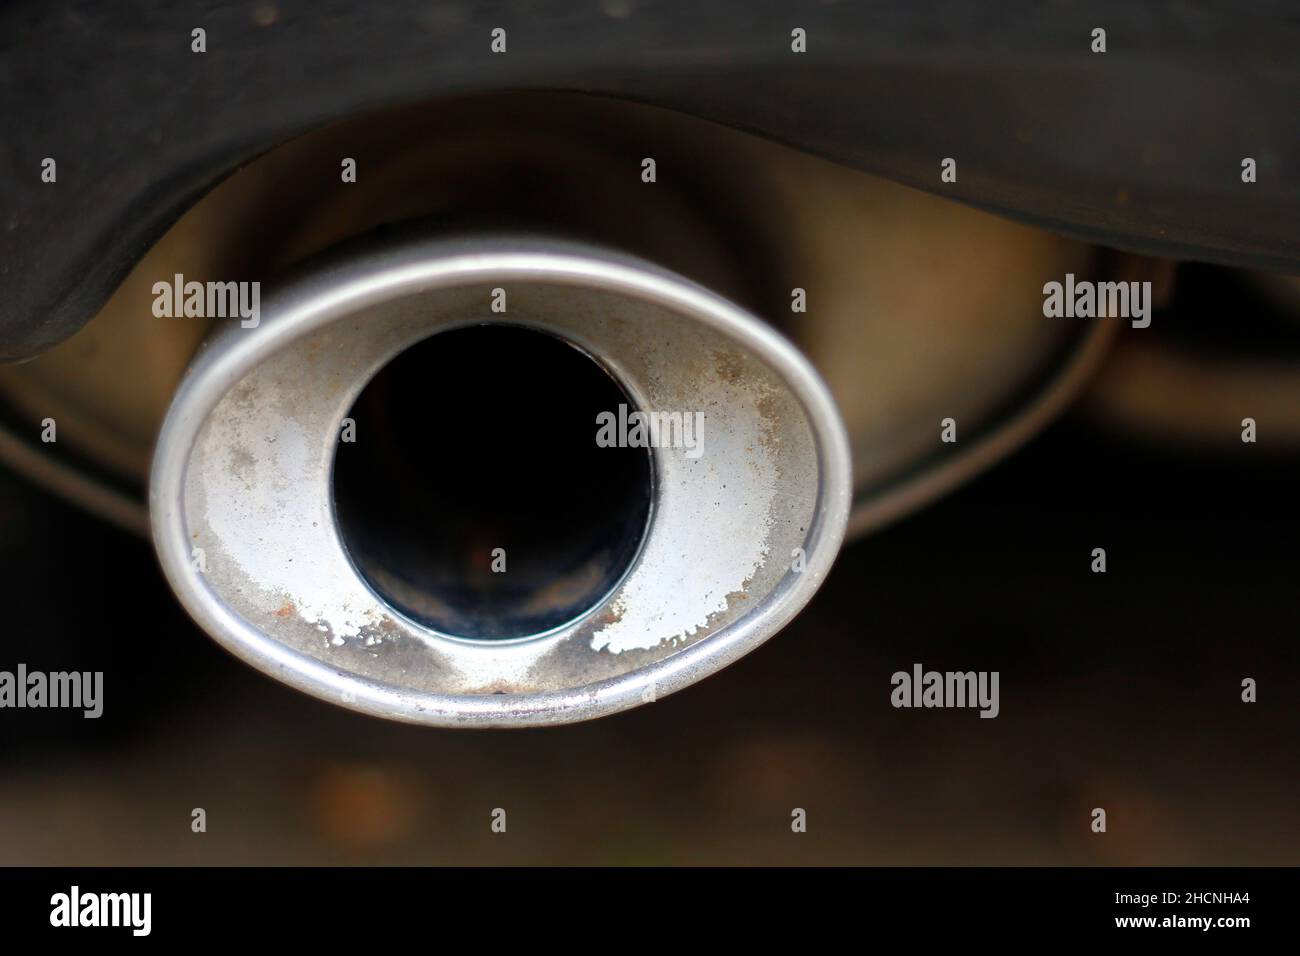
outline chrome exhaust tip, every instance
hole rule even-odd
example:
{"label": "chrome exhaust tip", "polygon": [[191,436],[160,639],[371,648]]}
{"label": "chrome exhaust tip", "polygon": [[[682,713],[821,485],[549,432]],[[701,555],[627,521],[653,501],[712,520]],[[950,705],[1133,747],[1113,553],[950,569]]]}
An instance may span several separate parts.
{"label": "chrome exhaust tip", "polygon": [[[300,690],[360,711],[403,721],[446,726],[553,725],[597,717],[656,700],[730,664],[771,636],[801,611],[823,580],[844,537],[852,490],[848,440],[832,397],[811,365],[773,329],[720,296],[658,267],[601,249],[529,237],[406,241],[330,258],[264,298],[256,328],[233,322],[202,347],[173,401],[156,445],[150,485],[151,527],[164,572],[191,616],[229,651]],[[498,491],[461,505],[438,478],[437,436],[397,434],[395,440],[432,447],[431,471],[411,473],[408,457],[379,454],[376,428],[361,417],[363,392],[403,362],[407,396],[420,395],[420,350],[454,368],[470,331],[487,326],[537,334],[524,349],[542,370],[568,363],[540,345],[560,341],[595,364],[616,388],[591,392],[596,406],[626,398],[580,425],[592,446],[625,455],[619,476],[570,495],[568,508],[596,495],[608,517],[575,517],[576,531],[555,514],[499,549],[490,534],[439,533],[465,524],[459,511],[495,520],[514,500]],[[567,411],[552,422],[541,394],[511,427],[542,434],[577,421]],[[424,414],[433,422],[452,411],[473,417],[473,389],[458,410],[445,408],[449,392]],[[449,448],[445,469],[472,475],[482,455],[459,461]],[[520,483],[547,466],[533,455],[517,461]],[[402,506],[421,516],[405,527]],[[406,489],[384,492],[399,475]]]}

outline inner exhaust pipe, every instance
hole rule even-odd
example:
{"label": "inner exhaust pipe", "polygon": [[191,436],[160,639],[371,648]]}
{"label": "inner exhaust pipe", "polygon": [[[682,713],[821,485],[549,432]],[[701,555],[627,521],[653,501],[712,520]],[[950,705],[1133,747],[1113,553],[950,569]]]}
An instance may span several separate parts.
{"label": "inner exhaust pipe", "polygon": [[843,540],[852,491],[847,437],[829,392],[806,360],[770,327],[723,298],[653,265],[588,245],[520,238],[401,241],[328,259],[263,298],[259,324],[249,329],[232,322],[202,348],[173,400],[156,447],[149,492],[153,533],[165,574],[194,619],[233,653],[303,691],[370,714],[432,725],[519,726],[573,722],[652,702],[729,664],[774,634],[800,611],[821,583]]}

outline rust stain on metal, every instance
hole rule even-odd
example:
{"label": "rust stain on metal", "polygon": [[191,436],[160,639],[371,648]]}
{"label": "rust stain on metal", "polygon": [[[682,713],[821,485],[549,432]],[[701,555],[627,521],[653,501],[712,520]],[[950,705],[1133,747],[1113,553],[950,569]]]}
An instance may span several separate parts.
{"label": "rust stain on metal", "polygon": [[732,385],[739,384],[743,379],[745,374],[744,361],[738,354],[719,350],[713,353],[716,373],[721,380]]}

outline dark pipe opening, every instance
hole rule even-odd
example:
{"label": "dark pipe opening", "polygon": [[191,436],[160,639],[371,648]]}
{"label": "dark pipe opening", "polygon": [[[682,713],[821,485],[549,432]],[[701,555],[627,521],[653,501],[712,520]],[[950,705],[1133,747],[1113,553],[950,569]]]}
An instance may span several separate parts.
{"label": "dark pipe opening", "polygon": [[472,639],[509,639],[539,633],[573,620],[597,604],[620,581],[639,549],[651,508],[652,464],[648,449],[597,446],[597,414],[633,404],[615,380],[585,353],[552,335],[516,326],[482,325],[435,334],[399,354],[368,383],[348,415],[355,424],[354,441],[340,440],[333,475],[335,509],[344,542],[358,571],[378,594],[406,616],[448,634]]}

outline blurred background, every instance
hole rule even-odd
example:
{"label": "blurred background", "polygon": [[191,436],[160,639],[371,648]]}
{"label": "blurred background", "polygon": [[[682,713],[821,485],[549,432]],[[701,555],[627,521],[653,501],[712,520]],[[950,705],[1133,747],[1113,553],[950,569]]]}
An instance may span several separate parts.
{"label": "blurred background", "polygon": [[[724,672],[650,706],[582,725],[530,731],[452,731],[403,726],[353,714],[294,692],[231,658],[188,622],[161,578],[148,543],[88,516],[9,473],[0,474],[0,559],[7,615],[0,666],[104,671],[105,715],[7,710],[0,714],[0,864],[1295,864],[1300,850],[1296,555],[1300,450],[1282,439],[1300,393],[1285,386],[1300,355],[1291,310],[1262,285],[1227,270],[1190,266],[1150,330],[1126,331],[1077,407],[1024,448],[930,508],[847,547],[813,605],[783,633]],[[1001,715],[988,721],[972,710],[893,710],[889,675],[919,662],[931,669],[1000,671]],[[1259,443],[1240,442],[1240,419],[1255,413]],[[1092,548],[1107,548],[1108,573],[1090,573]],[[1091,808],[1107,809],[1108,832],[1090,832]],[[1258,680],[1258,703],[1241,702],[1242,678]],[[807,833],[790,832],[791,809],[807,810]],[[206,809],[207,833],[191,833],[191,809]],[[490,813],[507,810],[508,833],[492,834]],[[1141,424],[1181,415],[1183,431]],[[1123,396],[1135,380],[1142,408]],[[1191,380],[1153,370],[1185,369]]]}

